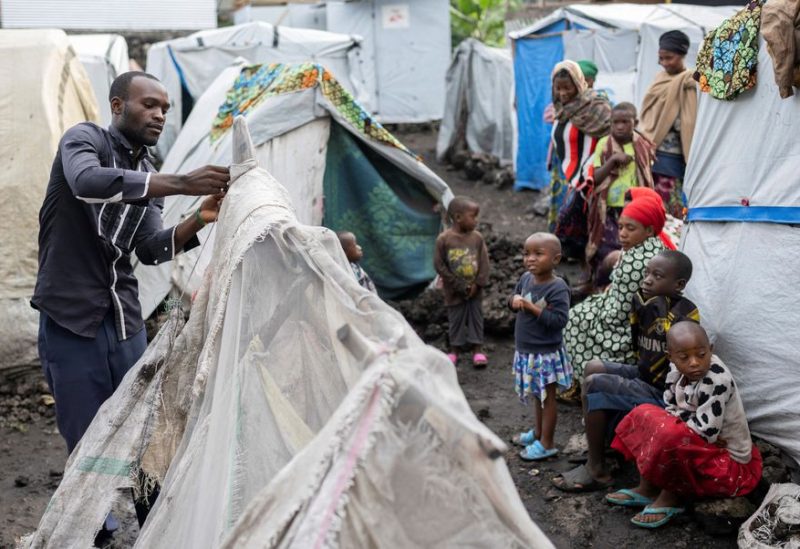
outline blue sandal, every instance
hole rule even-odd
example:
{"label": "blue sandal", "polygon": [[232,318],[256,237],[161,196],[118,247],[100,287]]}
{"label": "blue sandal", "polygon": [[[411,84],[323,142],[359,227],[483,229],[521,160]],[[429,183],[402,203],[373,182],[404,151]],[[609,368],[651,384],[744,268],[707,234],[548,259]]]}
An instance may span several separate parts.
{"label": "blue sandal", "polygon": [[531,445],[538,440],[533,429],[516,435],[512,438],[512,442],[517,445],[525,447]]}
{"label": "blue sandal", "polygon": [[[621,489],[606,495],[605,499],[607,503],[614,505],[626,507],[645,507],[653,503],[653,499],[637,493],[630,489]],[[618,494],[627,496],[627,499],[622,499],[613,497]]]}
{"label": "blue sandal", "polygon": [[556,456],[558,453],[558,448],[545,449],[539,440],[537,440],[532,444],[525,447],[520,453],[521,458],[526,461],[537,461]]}
{"label": "blue sandal", "polygon": [[638,520],[635,515],[631,520],[631,523],[642,528],[655,529],[660,527],[668,523],[676,516],[682,514],[686,509],[682,507],[645,507],[638,515],[657,515],[664,514],[663,518],[657,521],[651,522],[645,522]]}

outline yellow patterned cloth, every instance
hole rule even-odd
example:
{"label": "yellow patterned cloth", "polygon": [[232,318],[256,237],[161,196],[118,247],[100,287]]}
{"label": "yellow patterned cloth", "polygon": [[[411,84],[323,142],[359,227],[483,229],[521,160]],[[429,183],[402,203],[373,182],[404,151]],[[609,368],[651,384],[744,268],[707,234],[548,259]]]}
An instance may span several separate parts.
{"label": "yellow patterned cloth", "polygon": [[349,124],[360,133],[372,139],[396,148],[416,158],[416,156],[370,115],[334,77],[331,72],[320,65],[312,63],[292,64],[275,63],[267,65],[254,65],[243,67],[241,72],[226,95],[225,101],[220,107],[211,129],[211,143],[217,142],[232,126],[234,118],[238,115],[244,115],[262,103],[266,98],[317,87],[323,95]]}

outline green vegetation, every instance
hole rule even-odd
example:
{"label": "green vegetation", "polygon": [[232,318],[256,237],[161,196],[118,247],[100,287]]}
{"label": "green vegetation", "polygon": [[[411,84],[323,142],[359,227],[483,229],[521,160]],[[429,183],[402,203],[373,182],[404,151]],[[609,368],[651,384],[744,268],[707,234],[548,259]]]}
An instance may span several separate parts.
{"label": "green vegetation", "polygon": [[450,0],[450,6],[452,43],[454,47],[467,38],[472,37],[492,46],[503,46],[505,42],[504,22],[505,14],[509,11],[520,7],[522,0]]}

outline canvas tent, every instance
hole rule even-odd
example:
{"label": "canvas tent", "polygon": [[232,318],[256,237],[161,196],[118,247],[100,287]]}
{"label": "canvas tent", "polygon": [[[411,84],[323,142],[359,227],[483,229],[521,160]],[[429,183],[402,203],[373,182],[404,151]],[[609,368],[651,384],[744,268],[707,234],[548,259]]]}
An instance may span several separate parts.
{"label": "canvas tent", "polygon": [[502,457],[507,446],[472,413],[451,364],[442,353],[424,344],[398,312],[357,284],[335,236],[326,229],[299,224],[286,189],[255,163],[258,155],[246,141],[246,126],[239,117],[234,128],[231,189],[221,209],[211,263],[194,302],[187,325],[180,327],[182,315],[174,314],[112,396],[105,402],[67,463],[64,475],[34,534],[23,541],[27,548],[88,547],[116,498],[128,498],[133,479],[142,474],[161,483],[161,492],[134,546],[152,549],[180,547],[341,548],[411,549],[417,547],[461,548],[466,546],[549,549],[554,546],[528,516]]}
{"label": "canvas tent", "polygon": [[[284,15],[279,16],[282,25],[323,28],[331,32],[357,35],[363,38],[362,44],[364,75],[368,89],[372,90],[376,101],[367,107],[382,123],[418,123],[441,119],[444,111],[445,99],[445,76],[450,60],[451,45],[449,0],[331,0],[293,5],[290,0]],[[255,19],[261,15],[245,6],[242,11]],[[264,16],[275,18],[274,11]]]}
{"label": "canvas tent", "polygon": [[705,34],[735,12],[739,7],[713,7],[677,4],[640,5],[636,4],[613,4],[607,5],[577,4],[561,8],[527,28],[510,33],[513,48],[518,137],[516,164],[516,188],[543,189],[551,181],[546,166],[551,127],[543,122],[543,112],[551,100],[551,70],[562,59],[591,59],[598,65],[599,74],[594,88],[606,90],[612,102],[629,101],[638,106],[658,71],[658,37],[668,30],[681,30],[690,37],[691,45],[686,64],[692,67],[699,46]]}
{"label": "canvas tent", "polygon": [[261,22],[255,22],[237,26],[201,31],[185,37],[156,43],[148,50],[146,70],[160,79],[167,88],[172,106],[172,113],[168,118],[157,148],[160,155],[165,158],[180,131],[194,104],[225,68],[241,57],[253,63],[283,63],[316,62],[328,67],[342,84],[368,109],[375,103],[374,94],[367,85],[363,71],[364,58],[359,37],[322,31],[281,27]]}
{"label": "canvas tent", "polygon": [[128,47],[124,37],[114,34],[83,34],[81,35],[71,35],[69,39],[88,75],[97,99],[102,126],[107,127],[111,122],[110,104],[108,98],[111,84],[117,75],[130,71],[129,64]]}
{"label": "canvas tent", "polygon": [[[426,285],[435,275],[432,265],[434,243],[442,223],[437,204],[450,202],[451,192],[445,183],[368,114],[352,98],[322,66],[312,64],[235,66],[225,70],[201,97],[162,169],[167,173],[184,173],[207,164],[227,165],[231,159],[230,132],[226,129],[232,115],[242,112],[247,116],[260,162],[286,183],[299,219],[305,223],[354,232],[366,253],[362,263],[384,297],[396,297]],[[183,254],[170,263],[156,267],[139,265],[135,271],[140,283],[140,298],[145,316],[155,310],[173,286],[190,296],[210,260],[210,246]],[[175,197],[167,200],[163,217],[166,225],[177,223],[197,206],[199,198]],[[211,226],[200,233],[202,239],[213,233]]]}
{"label": "canvas tent", "polygon": [[715,351],[734,373],[753,434],[775,444],[800,464],[800,384],[800,329],[800,297],[796,283],[800,269],[800,189],[798,182],[800,107],[800,95],[781,100],[774,79],[772,62],[762,39],[758,59],[758,81],[754,89],[727,103],[701,93],[697,122],[683,190],[688,200],[687,222],[682,235],[682,249],[692,259],[695,270],[686,293],[699,307],[702,322],[714,339]]}
{"label": "canvas tent", "polygon": [[0,370],[37,363],[38,314],[30,307],[29,300],[33,293],[38,267],[38,214],[44,198],[50,171],[60,138],[66,129],[82,121],[98,121],[97,103],[86,73],[63,30],[0,30],[0,186],[3,196],[0,206],[0,324]]}
{"label": "canvas tent", "polygon": [[455,50],[452,62],[447,74],[447,99],[438,137],[436,151],[437,160],[442,161],[451,149],[464,139],[469,151],[487,153],[509,163],[513,160],[514,126],[512,107],[513,71],[510,50],[489,47],[477,40],[471,38],[462,42]]}

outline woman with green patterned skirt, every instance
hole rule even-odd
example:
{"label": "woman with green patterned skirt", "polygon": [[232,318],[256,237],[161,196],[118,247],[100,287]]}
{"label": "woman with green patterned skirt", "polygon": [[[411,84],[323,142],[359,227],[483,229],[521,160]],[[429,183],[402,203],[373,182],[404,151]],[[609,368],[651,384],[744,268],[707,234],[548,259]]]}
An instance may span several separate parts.
{"label": "woman with green patterned skirt", "polygon": [[564,343],[573,366],[575,383],[569,393],[562,393],[562,398],[569,400],[578,399],[577,380],[581,379],[586,363],[594,358],[621,363],[636,364],[636,358],[633,353],[629,318],[633,296],[639,289],[647,262],[665,248],[658,236],[665,224],[665,212],[659,201],[640,198],[633,201],[623,210],[619,220],[619,237],[624,251],[612,274],[610,287],[603,293],[591,296],[571,309],[568,322],[564,332]]}

